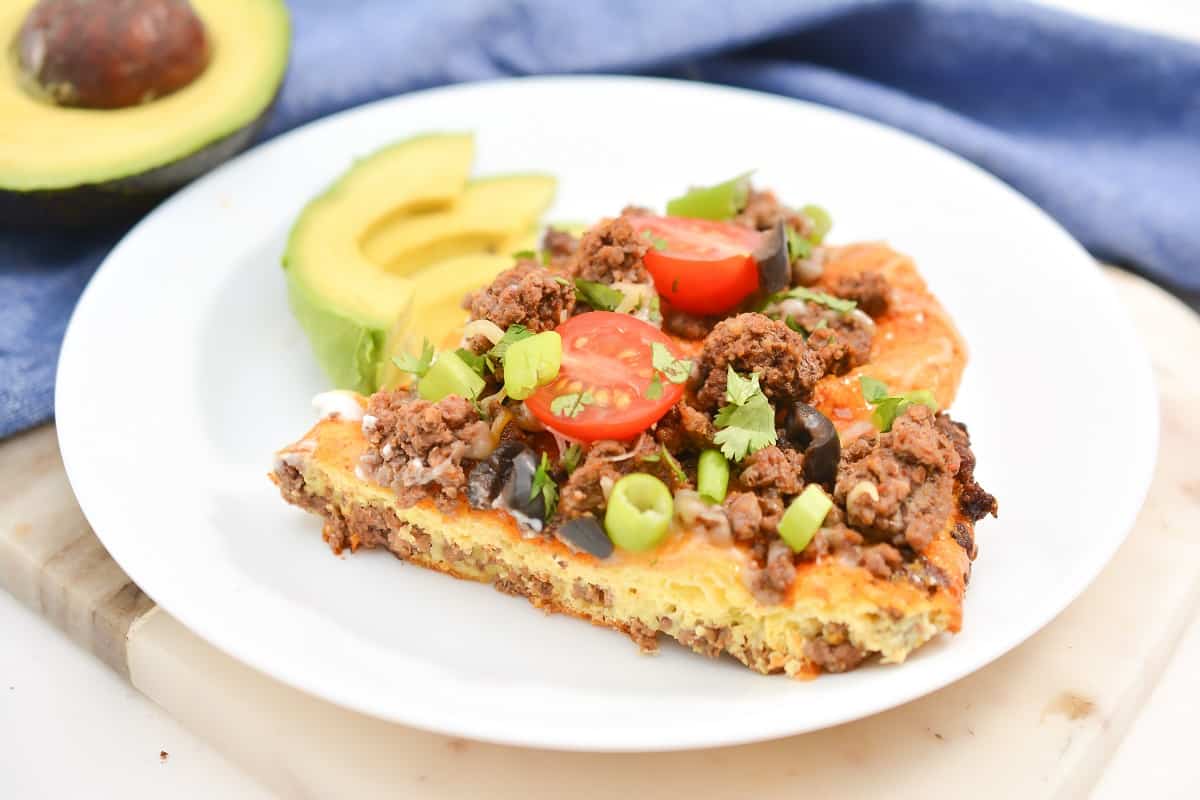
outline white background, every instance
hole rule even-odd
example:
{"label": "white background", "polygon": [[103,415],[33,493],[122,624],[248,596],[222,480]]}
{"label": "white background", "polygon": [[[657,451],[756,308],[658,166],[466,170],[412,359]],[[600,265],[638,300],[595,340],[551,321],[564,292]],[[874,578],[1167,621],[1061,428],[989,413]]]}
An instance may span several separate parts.
{"label": "white background", "polygon": [[[121,797],[138,798],[256,798],[269,796],[253,780],[167,716],[108,669],[4,593],[0,592],[0,769],[0,798]],[[1194,722],[1200,712],[1200,685],[1193,678],[1200,665],[1200,622],[1192,623],[1158,686],[1102,778],[1094,796],[1101,798],[1194,796],[1188,788],[1200,785],[1200,762],[1193,756]],[[1200,3],[1193,0],[1051,0],[1049,4],[1121,23],[1200,41]],[[58,742],[51,750],[43,746],[48,740]]]}

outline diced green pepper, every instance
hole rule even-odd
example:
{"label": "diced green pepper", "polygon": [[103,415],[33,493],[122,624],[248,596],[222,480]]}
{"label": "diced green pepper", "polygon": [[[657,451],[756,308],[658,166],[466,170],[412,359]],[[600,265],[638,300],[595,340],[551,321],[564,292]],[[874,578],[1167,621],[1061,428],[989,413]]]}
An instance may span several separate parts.
{"label": "diced green pepper", "polygon": [[829,213],[823,207],[809,204],[803,207],[801,211],[813,224],[814,228],[813,233],[808,237],[811,242],[815,244],[821,244],[824,238],[832,228],[832,219]]}
{"label": "diced green pepper", "polygon": [[547,331],[520,340],[509,345],[503,355],[504,385],[506,394],[513,399],[522,400],[530,396],[538,386],[545,385],[558,376],[562,357],[562,341],[560,335],[553,331]]}
{"label": "diced green pepper", "polygon": [[616,546],[632,551],[643,551],[651,549],[660,544],[666,537],[674,511],[672,495],[668,487],[656,477],[642,473],[633,473],[622,478],[613,486],[608,502],[604,520],[605,531]]}
{"label": "diced green pepper", "polygon": [[730,472],[729,463],[721,452],[715,449],[706,449],[700,455],[698,463],[697,488],[702,498],[714,503],[722,503],[726,496]]}
{"label": "diced green pepper", "polygon": [[778,530],[780,536],[794,551],[799,552],[805,549],[821,526],[833,503],[818,484],[810,484],[788,507],[779,523]]}
{"label": "diced green pepper", "polygon": [[749,172],[713,186],[693,188],[683,195],[668,201],[666,209],[669,216],[686,217],[719,220],[731,219],[745,207],[749,190]]}
{"label": "diced green pepper", "polygon": [[449,351],[441,354],[420,380],[418,384],[418,393],[421,398],[434,402],[451,395],[458,395],[468,399],[476,399],[486,384],[484,380],[456,353]]}

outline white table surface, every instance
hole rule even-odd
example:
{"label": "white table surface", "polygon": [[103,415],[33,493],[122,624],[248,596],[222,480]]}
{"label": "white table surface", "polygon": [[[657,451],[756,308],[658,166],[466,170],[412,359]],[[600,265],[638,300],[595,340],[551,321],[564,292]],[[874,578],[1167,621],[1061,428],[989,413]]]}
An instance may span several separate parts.
{"label": "white table surface", "polygon": [[[0,798],[18,800],[37,798],[265,798],[270,796],[253,779],[159,709],[93,657],[80,650],[55,629],[0,590]],[[1151,697],[1108,766],[1093,796],[1102,800],[1115,800],[1133,797],[1200,798],[1200,760],[1194,756],[1195,724],[1200,712],[1200,625],[1198,619],[1184,636]],[[1126,24],[1200,41],[1200,0],[1048,0],[1048,4]]]}

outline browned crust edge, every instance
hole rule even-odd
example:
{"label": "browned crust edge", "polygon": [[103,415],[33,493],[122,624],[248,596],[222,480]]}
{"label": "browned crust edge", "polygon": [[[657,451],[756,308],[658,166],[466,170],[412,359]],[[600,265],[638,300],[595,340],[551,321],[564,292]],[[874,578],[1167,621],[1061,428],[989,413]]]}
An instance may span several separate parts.
{"label": "browned crust edge", "polygon": [[[335,554],[362,549],[386,549],[399,559],[461,579],[488,582],[501,593],[525,598],[535,607],[548,614],[561,613],[625,634],[645,653],[657,653],[660,632],[696,653],[712,658],[728,653],[750,669],[765,675],[787,672],[793,678],[811,679],[823,672],[840,672],[855,668],[878,654],[859,651],[844,659],[823,663],[805,657],[799,669],[785,667],[788,661],[795,661],[795,655],[764,647],[744,647],[733,641],[726,630],[716,625],[698,625],[682,631],[669,617],[661,618],[658,628],[652,628],[637,620],[623,620],[600,613],[605,603],[596,599],[597,613],[593,614],[558,602],[550,579],[529,572],[511,570],[502,560],[494,559],[483,563],[464,553],[460,557],[461,568],[455,566],[455,556],[443,561],[429,556],[432,535],[413,524],[402,521],[390,509],[359,505],[348,517],[332,499],[310,491],[301,473],[293,467],[282,465],[270,476],[286,501],[323,518],[323,538]],[[844,633],[835,628],[807,641],[819,646],[819,652],[828,653],[846,645]],[[494,577],[479,577],[488,571],[496,573]]]}

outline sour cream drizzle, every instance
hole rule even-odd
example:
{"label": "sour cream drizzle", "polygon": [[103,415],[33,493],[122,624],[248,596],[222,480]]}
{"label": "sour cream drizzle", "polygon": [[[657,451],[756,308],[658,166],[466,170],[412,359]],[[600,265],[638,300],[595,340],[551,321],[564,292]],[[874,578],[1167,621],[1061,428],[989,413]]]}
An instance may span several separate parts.
{"label": "sour cream drizzle", "polygon": [[312,398],[312,405],[322,419],[333,417],[337,417],[345,421],[356,422],[363,419],[363,409],[356,395],[352,392],[341,390],[333,390],[318,394]]}

